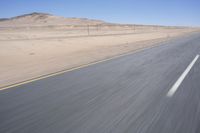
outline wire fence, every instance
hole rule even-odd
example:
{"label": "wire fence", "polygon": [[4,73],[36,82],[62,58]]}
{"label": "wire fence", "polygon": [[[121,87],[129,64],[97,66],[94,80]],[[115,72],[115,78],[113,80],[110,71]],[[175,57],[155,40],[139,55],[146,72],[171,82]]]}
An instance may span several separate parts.
{"label": "wire fence", "polygon": [[61,34],[65,36],[89,36],[108,35],[128,34],[135,34],[161,31],[174,30],[182,30],[189,29],[187,30],[191,29],[187,27],[180,27],[166,26],[146,25],[132,25],[106,24],[101,24],[97,25],[58,25],[38,26],[40,25],[32,26],[18,26],[0,27],[1,32],[2,31],[5,30],[10,31],[8,30],[14,31],[12,30],[21,31],[17,33],[21,34],[19,33],[22,32],[32,32],[37,31],[35,32],[36,34],[39,30],[41,33],[45,33],[57,36],[57,34]]}

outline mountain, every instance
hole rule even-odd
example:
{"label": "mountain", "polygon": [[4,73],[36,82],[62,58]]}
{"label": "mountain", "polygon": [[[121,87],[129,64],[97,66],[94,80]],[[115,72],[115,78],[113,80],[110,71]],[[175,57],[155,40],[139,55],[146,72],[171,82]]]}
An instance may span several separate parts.
{"label": "mountain", "polygon": [[107,22],[105,22],[100,20],[96,20],[84,18],[66,18],[45,13],[41,13],[33,12],[35,13],[25,14],[23,15],[10,18],[6,18],[0,19],[0,26],[3,27],[10,27],[27,26],[51,26],[68,25],[92,25],[103,24]]}

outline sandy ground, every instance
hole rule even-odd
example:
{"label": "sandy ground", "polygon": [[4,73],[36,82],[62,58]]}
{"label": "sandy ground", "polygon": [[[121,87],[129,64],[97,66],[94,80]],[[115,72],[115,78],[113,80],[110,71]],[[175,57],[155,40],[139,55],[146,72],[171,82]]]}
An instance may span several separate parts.
{"label": "sandy ground", "polygon": [[148,26],[140,25],[124,25],[107,23],[103,21],[79,18],[67,18],[41,13],[32,13],[11,18],[6,20],[0,21],[0,87],[9,85],[43,75],[78,66],[92,62],[115,56],[116,55],[155,45],[160,42],[169,40],[172,38],[186,34],[195,31],[196,29],[181,27]]}
{"label": "sandy ground", "polygon": [[0,87],[5,86],[43,75],[62,70],[67,69],[107,58],[120,54],[154,45],[159,42],[165,41],[171,38],[183,35],[190,32],[194,30],[188,29],[182,29],[158,30],[150,32],[145,32],[123,35],[110,35],[100,36],[68,37],[65,31],[63,32],[55,32],[55,33],[51,30],[45,30],[42,32],[35,30],[31,30],[27,31],[25,30],[19,29],[17,30],[1,30],[0,33]]}

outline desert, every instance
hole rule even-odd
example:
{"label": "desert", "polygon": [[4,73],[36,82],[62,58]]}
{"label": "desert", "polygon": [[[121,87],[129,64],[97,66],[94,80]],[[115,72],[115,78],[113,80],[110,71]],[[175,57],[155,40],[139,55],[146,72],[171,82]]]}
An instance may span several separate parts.
{"label": "desert", "polygon": [[66,18],[44,13],[32,13],[8,19],[1,19],[0,22],[0,87],[6,86],[27,80],[59,71],[76,67],[93,62],[113,57],[122,54],[153,46],[158,45],[165,41],[169,41],[174,38],[190,34],[199,30],[200,29],[189,27],[157,26],[151,25],[118,24],[109,23],[99,20],[94,20],[83,18]]}

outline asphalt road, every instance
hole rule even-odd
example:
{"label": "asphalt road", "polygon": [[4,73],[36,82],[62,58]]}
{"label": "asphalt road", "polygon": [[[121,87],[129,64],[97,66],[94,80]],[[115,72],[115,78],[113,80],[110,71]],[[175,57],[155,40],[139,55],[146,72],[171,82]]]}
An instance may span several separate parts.
{"label": "asphalt road", "polygon": [[194,34],[167,42],[160,46],[148,49],[129,55],[80,69],[30,83],[16,87],[0,91],[0,133],[200,133],[200,59],[197,60],[172,96],[166,96],[169,91],[196,56],[200,53],[200,33]]}

